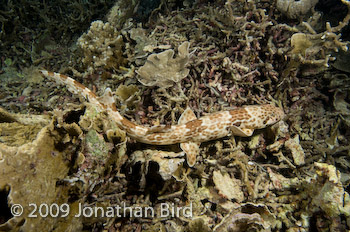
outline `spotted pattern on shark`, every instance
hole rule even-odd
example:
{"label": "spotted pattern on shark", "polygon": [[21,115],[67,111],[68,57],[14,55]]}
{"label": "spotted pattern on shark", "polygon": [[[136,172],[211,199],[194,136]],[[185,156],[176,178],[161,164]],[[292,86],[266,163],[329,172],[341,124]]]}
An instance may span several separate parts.
{"label": "spotted pattern on shark", "polygon": [[75,80],[65,75],[44,70],[40,70],[43,76],[54,80],[59,84],[66,85],[70,92],[81,95],[97,108],[101,111],[107,111],[109,116],[121,129],[125,130],[128,136],[142,143],[158,145],[167,145],[179,143],[181,148],[186,154],[187,162],[190,167],[194,166],[199,152],[199,147],[202,142],[218,139],[230,135],[247,137],[252,135],[255,129],[260,129],[276,123],[284,118],[285,115],[282,109],[271,104],[255,105],[244,106],[232,110],[216,112],[197,118],[191,109],[187,108],[180,117],[177,125],[162,125],[150,127],[139,125],[127,119],[121,115],[115,105],[111,91],[109,88],[105,91],[104,97],[104,101],[100,100],[91,90]]}

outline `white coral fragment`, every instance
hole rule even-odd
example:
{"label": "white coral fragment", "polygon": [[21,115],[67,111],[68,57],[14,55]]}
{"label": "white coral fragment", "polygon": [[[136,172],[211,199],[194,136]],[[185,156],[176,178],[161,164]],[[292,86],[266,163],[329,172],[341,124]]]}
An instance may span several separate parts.
{"label": "white coral fragment", "polygon": [[293,138],[288,139],[285,143],[285,146],[291,151],[294,162],[296,165],[300,165],[305,164],[305,154],[303,149],[300,144],[299,135],[297,135]]}
{"label": "white coral fragment", "polygon": [[220,223],[215,226],[213,230],[214,232],[225,231],[232,231],[236,232],[241,231],[271,231],[271,229],[275,223],[277,218],[273,215],[270,211],[266,205],[262,204],[246,203],[238,204],[231,209],[229,214],[228,214],[222,219]]}
{"label": "white coral fragment", "polygon": [[186,159],[182,158],[176,158],[168,159],[164,156],[167,156],[169,152],[160,152],[160,150],[157,154],[153,155],[152,160],[158,163],[160,168],[159,169],[159,174],[162,176],[163,180],[168,180],[172,178],[173,176],[176,180],[177,179],[175,175],[176,172],[181,165],[184,161]]}
{"label": "white coral fragment", "polygon": [[349,207],[349,205],[344,202],[346,196],[342,185],[340,180],[341,178],[340,173],[334,166],[325,163],[321,163],[315,162],[315,166],[317,175],[317,179],[319,183],[324,183],[321,189],[317,190],[317,195],[312,198],[312,203],[319,207],[329,215],[334,216],[338,215],[344,211],[344,206]]}
{"label": "white coral fragment", "polygon": [[146,170],[148,170],[148,165],[150,161],[152,161],[158,163],[159,167],[159,173],[163,179],[164,180],[168,180],[172,178],[172,177],[177,178],[175,174],[185,160],[183,157],[184,157],[184,153],[183,152],[179,153],[162,151],[152,150],[147,150],[139,151],[135,151],[132,155],[133,164],[134,163],[138,162],[145,163],[146,165]]}
{"label": "white coral fragment", "polygon": [[270,178],[272,182],[273,187],[278,190],[282,190],[290,188],[293,185],[298,182],[298,179],[296,178],[291,179],[287,178],[280,174],[273,171],[272,170],[271,168],[267,168],[268,173]]}
{"label": "white coral fragment", "polygon": [[213,174],[213,181],[215,185],[219,192],[219,194],[226,198],[230,200],[234,199],[238,202],[242,202],[244,199],[244,195],[240,185],[241,182],[239,180],[229,177],[231,176],[227,173],[223,174],[219,171],[214,171]]}
{"label": "white coral fragment", "polygon": [[188,63],[189,57],[189,42],[183,42],[178,48],[178,56],[174,59],[174,50],[170,49],[157,54],[151,54],[147,59],[146,63],[142,67],[138,69],[137,73],[139,74],[138,79],[143,85],[148,86],[158,86],[164,88],[171,87],[175,83],[179,82],[189,74],[189,69],[185,68],[186,64]]}

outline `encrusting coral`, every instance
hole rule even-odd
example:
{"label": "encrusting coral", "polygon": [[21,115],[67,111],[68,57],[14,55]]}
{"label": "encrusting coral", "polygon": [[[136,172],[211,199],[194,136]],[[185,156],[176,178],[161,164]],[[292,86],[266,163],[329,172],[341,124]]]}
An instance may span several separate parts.
{"label": "encrusting coral", "polygon": [[[58,142],[62,140],[62,136],[48,120],[44,124],[41,116],[34,116],[26,119],[26,124],[21,123],[22,119],[22,115],[10,115],[17,121],[9,122],[5,122],[3,117],[0,118],[0,167],[2,171],[0,178],[0,190],[8,192],[7,201],[8,207],[20,204],[23,208],[23,214],[16,217],[11,216],[9,220],[0,225],[0,231],[7,231],[30,230],[34,228],[47,231],[57,226],[63,228],[67,226],[74,230],[81,230],[81,219],[75,218],[74,215],[77,209],[77,204],[69,203],[67,198],[68,190],[64,185],[59,183],[68,175],[69,167],[67,160],[71,154],[68,150],[63,150],[59,151],[56,146]],[[48,208],[52,204],[60,205],[65,204],[62,209],[66,212],[71,211],[63,221],[57,217],[42,217],[39,221],[40,213],[47,213],[37,210],[43,204],[47,204]],[[8,131],[14,126],[22,134],[11,133],[9,136]],[[5,205],[2,205],[3,216],[7,209]],[[35,204],[39,207],[35,210],[33,204]],[[5,137],[12,137],[12,139],[2,139]],[[28,216],[31,212],[33,217]]]}

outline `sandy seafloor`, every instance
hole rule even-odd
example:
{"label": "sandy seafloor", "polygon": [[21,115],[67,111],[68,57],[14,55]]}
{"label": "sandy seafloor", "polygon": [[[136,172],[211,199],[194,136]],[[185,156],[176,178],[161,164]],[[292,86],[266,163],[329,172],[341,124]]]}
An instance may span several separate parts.
{"label": "sandy seafloor", "polygon": [[[0,5],[0,231],[290,231],[350,231],[350,73],[349,37],[350,4],[347,0],[271,1],[260,0],[178,1],[167,0],[127,1],[74,1],[58,0],[47,2],[29,1],[7,2]],[[251,137],[229,136],[201,143],[195,165],[190,167],[179,145],[148,145],[131,138],[108,113],[73,91],[71,86],[58,84],[40,74],[39,70],[47,70],[70,76],[96,94],[101,102],[113,101],[121,115],[136,124],[155,128],[149,133],[166,131],[162,125],[177,125],[181,114],[189,107],[197,117],[248,105],[272,104],[283,109],[286,116],[274,124],[255,130]]]}

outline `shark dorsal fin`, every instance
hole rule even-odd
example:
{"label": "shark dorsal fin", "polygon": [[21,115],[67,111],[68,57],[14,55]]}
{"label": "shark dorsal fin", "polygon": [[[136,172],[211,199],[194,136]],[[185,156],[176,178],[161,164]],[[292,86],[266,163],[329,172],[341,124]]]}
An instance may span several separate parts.
{"label": "shark dorsal fin", "polygon": [[189,108],[186,108],[184,112],[181,115],[178,121],[179,126],[180,125],[185,124],[190,121],[197,119],[197,118],[193,111],[188,107]]}

